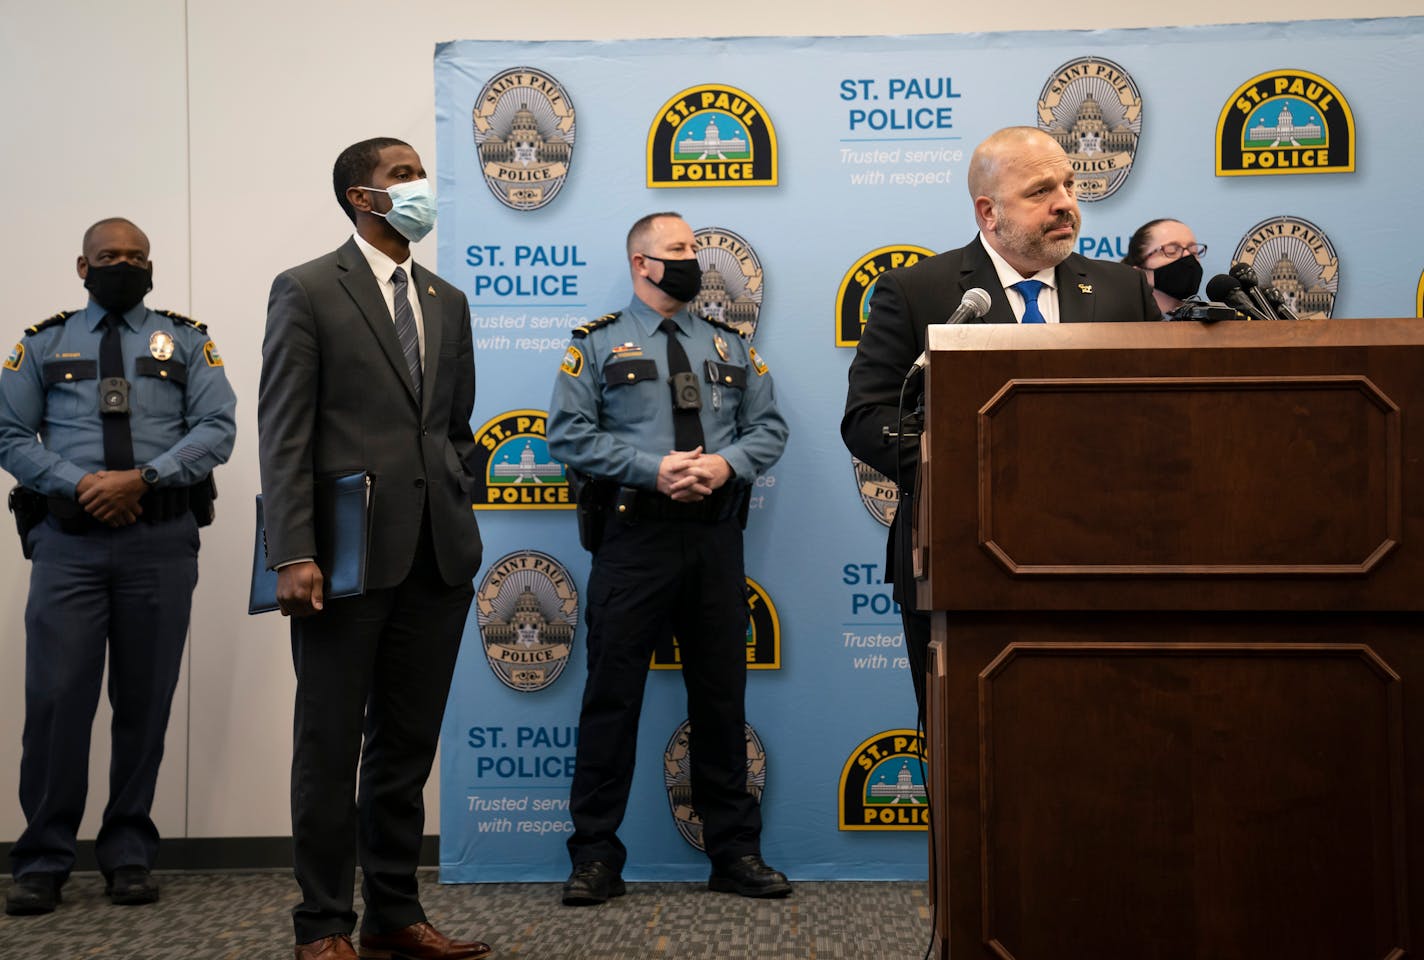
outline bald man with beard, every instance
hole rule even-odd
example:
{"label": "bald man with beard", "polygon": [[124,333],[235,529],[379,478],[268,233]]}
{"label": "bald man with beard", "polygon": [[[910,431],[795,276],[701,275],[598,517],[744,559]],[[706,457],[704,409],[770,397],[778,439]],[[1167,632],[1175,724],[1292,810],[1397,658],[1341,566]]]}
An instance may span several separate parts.
{"label": "bald man with beard", "polygon": [[[871,296],[869,317],[850,368],[847,403],[840,431],[851,454],[899,483],[900,502],[888,536],[887,573],[900,607],[918,708],[923,717],[925,697],[925,668],[930,629],[929,616],[913,607],[909,570],[910,531],[919,447],[913,438],[898,444],[885,435],[897,430],[897,412],[902,384],[927,344],[926,327],[949,318],[967,291],[978,286],[989,293],[991,305],[982,323],[1051,323],[1161,320],[1161,314],[1141,273],[1121,264],[1087,259],[1073,252],[1081,224],[1071,163],[1056,140],[1034,127],[1012,127],[996,131],[973,151],[967,179],[979,233],[969,244],[879,276]],[[917,375],[907,396],[907,410],[922,402],[923,379]]]}

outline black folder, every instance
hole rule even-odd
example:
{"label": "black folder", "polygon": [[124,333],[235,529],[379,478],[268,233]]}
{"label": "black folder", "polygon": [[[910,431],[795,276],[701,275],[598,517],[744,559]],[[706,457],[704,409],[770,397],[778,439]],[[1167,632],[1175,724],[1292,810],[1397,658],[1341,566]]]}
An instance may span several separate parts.
{"label": "black folder", "polygon": [[[365,471],[318,479],[315,486],[313,510],[317,545],[316,561],[324,577],[324,598],[333,599],[362,595],[365,591],[371,519],[371,496],[374,478]],[[277,610],[277,571],[268,568],[262,495],[256,496],[256,520],[252,575],[248,613],[253,614]]]}

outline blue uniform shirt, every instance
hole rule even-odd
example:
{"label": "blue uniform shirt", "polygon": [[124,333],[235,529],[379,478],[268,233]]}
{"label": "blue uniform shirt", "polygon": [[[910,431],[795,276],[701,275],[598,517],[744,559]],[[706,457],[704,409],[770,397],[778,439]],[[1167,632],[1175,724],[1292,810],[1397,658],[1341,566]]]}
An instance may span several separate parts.
{"label": "blue uniform shirt", "polygon": [[[101,416],[99,412],[99,352],[106,310],[91,299],[86,308],[23,338],[5,362],[0,378],[0,465],[28,488],[47,495],[74,498],[76,485],[86,474],[105,469]],[[135,465],[152,465],[159,474],[158,486],[184,486],[196,483],[229,457],[235,438],[235,395],[227,380],[220,355],[205,331],[184,320],[154,312],[141,303],[123,315],[121,338],[125,375],[130,384],[130,423]],[[145,362],[141,371],[137,360],[150,357],[160,363]]]}
{"label": "blue uniform shirt", "polygon": [[[586,475],[654,491],[660,462],[675,447],[672,396],[668,380],[666,334],[659,330],[662,316],[637,298],[612,322],[594,321],[575,332],[556,379],[547,425],[549,449],[556,459]],[[776,406],[772,377],[751,346],[733,330],[693,316],[685,308],[672,317],[681,332],[680,340],[701,388],[700,418],[707,452],[722,455],[741,482],[748,483],[780,459],[789,431]]]}

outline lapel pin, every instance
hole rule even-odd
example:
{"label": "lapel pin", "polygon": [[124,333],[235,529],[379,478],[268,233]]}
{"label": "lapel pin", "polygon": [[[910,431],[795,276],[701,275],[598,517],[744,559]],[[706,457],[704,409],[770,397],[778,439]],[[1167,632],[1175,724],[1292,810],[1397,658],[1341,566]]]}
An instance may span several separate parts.
{"label": "lapel pin", "polygon": [[427,294],[432,297],[436,296],[436,292],[433,284],[428,286],[427,290]]}
{"label": "lapel pin", "polygon": [[1092,294],[1093,289],[1091,284],[1083,283],[1079,283],[1078,288],[1081,294]]}

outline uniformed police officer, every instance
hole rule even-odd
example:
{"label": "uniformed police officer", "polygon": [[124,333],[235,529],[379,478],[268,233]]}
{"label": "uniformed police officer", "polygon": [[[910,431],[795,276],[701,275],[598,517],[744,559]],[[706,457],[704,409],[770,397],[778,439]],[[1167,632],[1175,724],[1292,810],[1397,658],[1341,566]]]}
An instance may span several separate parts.
{"label": "uniformed police officer", "polygon": [[654,646],[671,632],[679,639],[690,722],[693,802],[703,821],[706,848],[713,865],[709,888],[754,897],[786,896],[791,884],[760,858],[760,807],[747,789],[745,723],[745,641],[748,619],[742,533],[751,482],[780,458],[788,435],[766,366],[733,326],[691,315],[686,306],[699,292],[701,278],[692,229],[676,213],[656,213],[636,221],[626,238],[634,295],[627,308],[576,329],[556,380],[548,422],[549,450],[581,478],[581,534],[595,554],[587,591],[588,664],[570,805],[574,831],[568,843],[573,869],[562,896],[564,905],[598,904],[625,891],[621,875],[627,852],[616,834],[625,812],[634,767],[636,735],[647,671]]}
{"label": "uniformed police officer", "polygon": [[116,217],[98,222],[85,233],[76,271],[91,295],[87,306],[31,326],[6,360],[0,379],[0,465],[21,482],[11,496],[32,570],[26,616],[26,709],[19,793],[27,827],[10,852],[15,883],[5,902],[8,915],[50,913],[75,862],[76,835],[86,800],[89,742],[107,651],[113,720],[109,796],[94,850],[112,903],[152,903],[160,894],[150,874],[160,840],[150,814],[197,576],[198,523],[211,519],[210,473],[233,450],[235,398],[216,348],[200,323],[143,305],[152,277],[149,240],[135,224]]}

